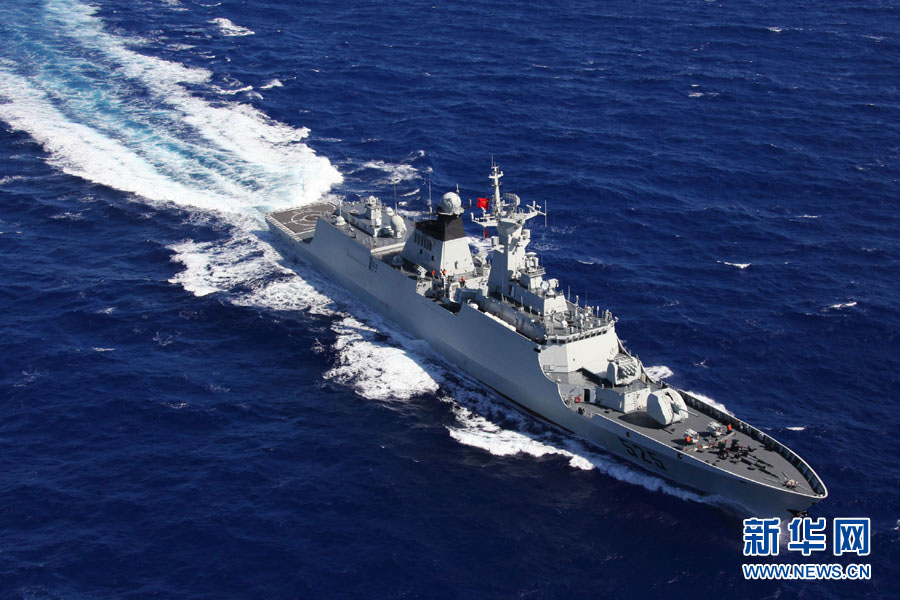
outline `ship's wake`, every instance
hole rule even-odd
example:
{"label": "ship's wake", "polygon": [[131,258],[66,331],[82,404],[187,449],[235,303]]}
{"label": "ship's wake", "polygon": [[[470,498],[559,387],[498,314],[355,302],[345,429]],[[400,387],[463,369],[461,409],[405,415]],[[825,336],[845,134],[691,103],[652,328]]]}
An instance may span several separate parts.
{"label": "ship's wake", "polygon": [[[264,235],[259,235],[265,211],[316,202],[343,178],[327,159],[316,155],[304,142],[308,130],[275,122],[256,109],[231,99],[215,103],[195,96],[188,88],[209,85],[211,73],[133,51],[134,41],[108,33],[93,9],[73,0],[48,0],[38,12],[28,7],[7,9],[19,43],[10,45],[0,59],[0,118],[14,129],[26,132],[44,148],[49,163],[66,173],[134,195],[136,200],[160,207],[175,205],[220,231],[220,240],[202,242],[189,239],[168,246],[182,270],[170,280],[196,296],[216,294],[232,304],[278,313],[300,311],[327,319],[333,334],[333,362],[323,377],[353,389],[362,397],[391,403],[432,393],[450,404],[457,421],[447,429],[453,439],[496,455],[560,456],[578,470],[597,469],[615,478],[694,501],[701,498],[637,471],[517,411],[475,382],[455,375],[421,342],[407,337],[370,311],[353,302],[346,291],[317,278],[315,287],[283,263]],[[350,169],[383,171],[387,185],[415,177],[411,167],[368,161]],[[671,372],[659,366],[658,377]]]}
{"label": "ship's wake", "polygon": [[131,49],[137,42],[108,33],[92,8],[72,0],[48,0],[41,10],[11,8],[10,25],[23,39],[7,48],[0,61],[0,117],[15,129],[24,131],[44,147],[50,163],[67,173],[153,201],[258,218],[265,210],[313,201],[342,179],[338,170],[303,143],[309,131],[276,122],[247,104],[203,100],[189,91],[190,86],[213,90],[210,72],[142,54]]}

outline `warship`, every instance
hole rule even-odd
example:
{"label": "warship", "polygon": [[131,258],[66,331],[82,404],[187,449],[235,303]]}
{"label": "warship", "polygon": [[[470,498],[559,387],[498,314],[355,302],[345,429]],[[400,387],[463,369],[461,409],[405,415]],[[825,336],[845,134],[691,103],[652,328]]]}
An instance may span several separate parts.
{"label": "warship", "polygon": [[754,516],[796,516],[827,496],[826,487],[810,466],[798,455],[771,436],[698,397],[650,376],[637,356],[628,351],[616,334],[616,318],[607,310],[570,301],[557,280],[548,276],[536,253],[528,250],[530,239],[529,219],[546,215],[545,207],[523,203],[516,194],[500,193],[502,171],[494,164],[489,175],[492,192],[470,205],[471,222],[482,228],[491,245],[473,253],[463,227],[464,206],[458,190],[444,194],[435,210],[419,220],[410,219],[373,196],[322,203],[269,213],[266,218],[283,255],[310,263],[411,334],[426,341],[438,355],[529,412],[645,470],[704,495],[718,497]]}

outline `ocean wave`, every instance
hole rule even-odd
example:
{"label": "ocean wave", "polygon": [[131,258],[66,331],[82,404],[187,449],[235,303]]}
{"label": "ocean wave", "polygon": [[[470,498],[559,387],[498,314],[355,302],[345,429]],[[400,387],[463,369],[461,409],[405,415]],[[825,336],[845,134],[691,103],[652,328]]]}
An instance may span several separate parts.
{"label": "ocean wave", "polygon": [[70,211],[64,211],[64,212],[53,215],[49,218],[56,220],[63,220],[76,221],[85,219],[82,213]]}
{"label": "ocean wave", "polygon": [[438,391],[439,387],[438,381],[426,370],[422,368],[418,359],[395,344],[375,341],[376,329],[348,316],[331,326],[338,336],[334,349],[338,352],[337,363],[323,375],[327,378],[352,386],[362,397],[375,400],[405,400],[415,396]]}
{"label": "ocean wave", "polygon": [[659,380],[668,378],[673,375],[673,371],[668,367],[664,365],[645,367],[645,370],[650,377],[655,380]]}
{"label": "ocean wave", "polygon": [[247,28],[235,24],[227,18],[219,17],[209,21],[209,23],[216,25],[223,35],[230,37],[237,37],[253,35],[256,33],[255,32]]}
{"label": "ocean wave", "polygon": [[234,89],[227,89],[217,88],[217,90],[220,94],[227,95],[236,95],[240,93],[249,92],[253,91],[254,87],[252,85],[248,85],[240,88]]}
{"label": "ocean wave", "polygon": [[842,303],[837,303],[829,306],[822,310],[828,311],[833,310],[840,310],[846,308],[851,308],[857,306],[857,301],[850,301]]}
{"label": "ocean wave", "polygon": [[728,414],[733,416],[734,413],[731,411],[723,404],[706,395],[697,392],[686,390],[689,394],[704,402]]}
{"label": "ocean wave", "polygon": [[725,261],[721,261],[717,260],[717,263],[738,268],[739,269],[743,270],[747,268],[753,264],[751,263],[734,263]]}
{"label": "ocean wave", "polygon": [[379,182],[374,182],[377,184],[396,184],[407,181],[418,180],[421,176],[418,170],[413,165],[402,163],[390,163],[380,160],[371,160],[365,162],[357,168],[353,170],[354,173],[366,169],[372,169],[381,171],[387,174],[387,178]]}

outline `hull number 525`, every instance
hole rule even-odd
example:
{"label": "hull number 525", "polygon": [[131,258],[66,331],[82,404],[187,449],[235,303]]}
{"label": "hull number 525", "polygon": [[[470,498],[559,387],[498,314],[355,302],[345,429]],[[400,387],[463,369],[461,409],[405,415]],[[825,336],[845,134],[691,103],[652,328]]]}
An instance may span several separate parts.
{"label": "hull number 525", "polygon": [[628,453],[633,457],[641,459],[646,463],[662,470],[667,470],[664,465],[652,451],[643,448],[622,438],[618,438]]}

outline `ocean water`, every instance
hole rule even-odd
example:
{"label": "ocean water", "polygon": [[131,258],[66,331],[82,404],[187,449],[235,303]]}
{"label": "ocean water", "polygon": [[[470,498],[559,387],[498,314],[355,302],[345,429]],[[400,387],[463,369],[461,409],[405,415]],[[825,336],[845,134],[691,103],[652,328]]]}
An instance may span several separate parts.
{"label": "ocean water", "polygon": [[[168,0],[24,0],[0,6],[0,573],[2,598],[562,598],[722,596],[732,598],[893,598],[900,596],[900,416],[900,88],[900,9],[890,2],[545,2],[343,2]],[[812,510],[812,517],[871,517],[872,579],[866,582],[746,582],[739,517],[521,413],[310,269],[279,257],[261,219],[267,210],[313,202],[325,194],[376,193],[413,215],[424,211],[430,181],[436,197],[458,185],[464,198],[484,195],[491,158],[505,170],[504,189],[550,206],[548,224],[533,227],[533,249],[570,292],[619,316],[619,334],[660,377],[715,400],[798,451],[824,479],[831,496]],[[806,558],[783,549],[778,562],[854,562],[824,554]]]}

